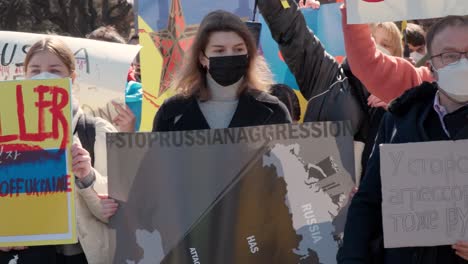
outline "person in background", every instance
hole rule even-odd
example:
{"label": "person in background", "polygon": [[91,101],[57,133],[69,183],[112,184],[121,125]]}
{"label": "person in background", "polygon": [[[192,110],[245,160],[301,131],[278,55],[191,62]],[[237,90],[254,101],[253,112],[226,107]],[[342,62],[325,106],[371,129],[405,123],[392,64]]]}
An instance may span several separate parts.
{"label": "person in background", "polygon": [[[132,63],[131,67],[129,70],[127,80],[128,82],[133,81],[142,83],[141,82],[140,61],[140,57],[139,59],[140,54],[138,54],[135,59]],[[134,34],[129,38],[128,43],[130,45],[139,45],[139,38],[138,34]]]}
{"label": "person in background", "polygon": [[[20,258],[18,263],[51,264],[81,264],[92,263],[100,264],[108,263],[108,231],[106,223],[109,217],[117,208],[117,204],[113,199],[101,198],[97,195],[107,195],[107,170],[106,133],[117,132],[115,128],[108,122],[100,118],[93,118],[84,114],[75,98],[72,97],[72,110],[73,114],[72,125],[72,132],[79,137],[80,142],[74,142],[72,146],[72,169],[75,176],[76,191],[75,196],[77,231],[79,243],[74,245],[28,247],[14,247],[0,248],[0,263],[5,263],[16,255]],[[26,79],[70,78],[74,82],[76,77],[74,56],[70,49],[60,40],[56,38],[45,38],[32,45],[27,54],[24,63]],[[95,139],[92,145],[78,134],[87,133],[84,123],[94,128]]]}
{"label": "person in background", "polygon": [[347,24],[347,17],[345,4],[342,8],[342,22],[347,60],[354,75],[362,82],[369,92],[377,97],[387,104],[399,96],[405,91],[412,87],[419,85],[425,81],[430,82],[434,80],[429,67],[416,67],[404,58],[391,56],[382,51],[377,47],[376,40],[372,38],[371,29],[368,24]]}
{"label": "person in background", "polygon": [[[119,109],[119,115],[114,119],[114,123],[115,123],[120,127],[125,127],[129,120],[134,120],[134,127],[133,131],[131,129],[127,129],[127,132],[130,132],[138,131],[140,126],[141,120],[142,105],[143,91],[143,87],[141,82],[140,61],[140,54],[138,54],[132,64],[132,74],[136,80],[129,80],[126,85],[125,92],[125,96],[126,100],[127,108],[120,107]],[[117,103],[114,107],[119,107]]]}
{"label": "person in background", "polygon": [[317,121],[332,121],[351,120],[354,134],[358,131],[363,119],[364,114],[357,97],[353,94],[353,90],[339,62],[324,49],[319,40],[307,26],[302,13],[298,11],[298,5],[292,0],[288,0],[289,8],[284,8],[280,1],[274,0],[258,0],[258,6],[271,32],[273,39],[277,42],[284,60],[293,74],[298,84],[301,93],[308,102],[304,118],[304,122]]}
{"label": "person in background", "polygon": [[[360,166],[357,177],[358,179],[362,179],[374,143],[381,120],[387,109],[388,104],[375,95],[371,94],[360,78],[369,79],[374,77],[368,75],[364,75],[359,78],[355,75],[347,57],[342,66],[346,75],[360,100],[362,106],[365,110],[367,114],[358,136],[360,142],[365,143],[361,146],[355,145],[357,151],[359,147],[362,147],[362,155],[360,155]],[[402,36],[396,24],[392,22],[384,22],[380,23],[370,24],[371,31],[371,35],[375,42],[378,50],[390,57],[402,58],[403,54],[403,49]]]}
{"label": "person in background", "polygon": [[[394,100],[389,107],[389,111],[382,121],[365,176],[349,208],[344,237],[344,242],[337,258],[339,264],[358,264],[370,263],[372,241],[378,240],[382,241],[383,234],[382,217],[382,192],[380,168],[380,153],[379,149],[381,144],[400,144],[414,142],[461,140],[468,138],[468,16],[449,16],[434,24],[427,34],[427,50],[430,56],[432,69],[436,82],[432,83],[426,82],[406,92],[400,97]],[[460,263],[468,263],[468,242],[461,241],[453,245],[445,245],[426,247],[410,247],[385,249],[382,242],[377,246],[377,250],[381,252],[380,257],[373,263],[392,264],[397,263],[401,264],[418,263],[431,264]],[[400,78],[397,74],[393,78]]]}
{"label": "person in background", "polygon": [[[112,121],[119,129],[120,132],[135,132],[139,126],[139,122],[137,122],[137,118],[132,110],[132,108],[127,105],[123,105],[120,103],[112,101],[112,103],[117,113],[117,115]],[[126,44],[125,40],[117,31],[114,26],[101,26],[86,36],[90,39],[109,42],[122,44]],[[137,75],[135,70],[135,66],[132,64],[129,70],[127,78],[132,80],[137,81]],[[125,93],[130,89],[126,87]]]}
{"label": "person in background", "polygon": [[381,23],[370,24],[371,30],[371,35],[374,40],[376,44],[378,49],[384,53],[390,56],[403,57],[403,48],[402,37],[398,28],[396,24],[392,22],[383,22]]}
{"label": "person in background", "polygon": [[287,108],[291,116],[293,123],[297,123],[300,121],[301,117],[301,110],[299,100],[296,94],[292,88],[284,84],[275,84],[271,87],[270,92],[272,95],[277,97]]}
{"label": "person in background", "polygon": [[408,23],[406,28],[405,31],[406,37],[410,51],[410,57],[414,59],[415,62],[420,62],[425,56],[427,52],[426,45],[426,33],[422,27],[416,24],[412,23]]}
{"label": "person in background", "polygon": [[[127,82],[125,91],[126,103],[130,111],[126,112],[121,111],[122,114],[117,117],[114,121],[118,126],[121,123],[125,123],[129,117],[123,117],[122,115],[129,115],[133,114],[135,118],[134,131],[138,131],[140,126],[141,120],[143,90],[141,78],[140,61],[140,53],[138,53],[131,65],[128,74],[127,78]],[[128,44],[133,45],[139,45],[139,38],[138,34],[134,34],[128,39]],[[132,130],[127,132],[133,132]]]}
{"label": "person in background", "polygon": [[[304,118],[304,122],[319,121],[337,121],[350,120],[354,130],[355,148],[356,178],[359,179],[366,164],[375,135],[386,105],[377,97],[370,94],[360,80],[353,75],[354,71],[346,60],[341,64],[325,50],[320,41],[309,29],[301,12],[298,12],[298,6],[292,1],[288,1],[291,7],[286,9],[276,0],[258,0],[259,8],[272,33],[272,36],[278,44],[284,59],[291,71],[294,75],[304,98],[309,101],[307,107]],[[402,50],[401,35],[394,23],[382,23],[374,26],[375,37],[379,42],[382,50],[388,49],[389,56],[401,56]],[[367,37],[372,41],[371,31]],[[369,49],[360,52],[375,52]]]}

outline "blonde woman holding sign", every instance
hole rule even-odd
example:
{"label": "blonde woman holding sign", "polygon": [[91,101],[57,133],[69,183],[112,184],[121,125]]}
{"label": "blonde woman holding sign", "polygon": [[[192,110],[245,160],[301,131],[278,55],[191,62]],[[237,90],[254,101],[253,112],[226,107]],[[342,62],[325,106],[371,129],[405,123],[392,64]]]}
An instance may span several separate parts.
{"label": "blonde woman holding sign", "polygon": [[[105,133],[117,131],[109,122],[99,118],[92,119],[83,113],[76,100],[72,100],[73,113],[72,128],[75,135],[72,150],[72,169],[75,176],[76,187],[76,202],[77,232],[80,243],[73,245],[30,247],[14,247],[0,248],[0,264],[16,257],[19,263],[50,264],[64,264],[107,263],[108,252],[107,229],[106,223],[109,216],[117,209],[117,204],[111,199],[101,199],[97,193],[107,193],[107,162]],[[56,38],[46,38],[35,43],[29,50],[26,56],[24,64],[27,79],[40,79],[71,78],[73,83],[76,77],[75,68],[75,59],[73,53],[63,42]],[[92,127],[94,134],[94,140],[84,140],[81,134],[89,134],[86,125]]]}

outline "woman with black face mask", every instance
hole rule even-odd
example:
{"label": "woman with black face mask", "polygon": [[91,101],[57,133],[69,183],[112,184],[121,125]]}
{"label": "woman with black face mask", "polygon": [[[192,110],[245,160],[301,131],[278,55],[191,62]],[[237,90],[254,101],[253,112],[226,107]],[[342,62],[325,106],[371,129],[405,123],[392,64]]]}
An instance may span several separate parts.
{"label": "woman with black face mask", "polygon": [[174,131],[224,128],[289,123],[291,119],[287,109],[276,97],[269,95],[267,91],[273,82],[271,73],[262,57],[258,56],[255,42],[246,25],[236,15],[223,11],[216,11],[209,14],[203,19],[190,51],[186,56],[182,69],[173,81],[173,85],[179,94],[169,99],[163,104],[154,118],[153,131]]}

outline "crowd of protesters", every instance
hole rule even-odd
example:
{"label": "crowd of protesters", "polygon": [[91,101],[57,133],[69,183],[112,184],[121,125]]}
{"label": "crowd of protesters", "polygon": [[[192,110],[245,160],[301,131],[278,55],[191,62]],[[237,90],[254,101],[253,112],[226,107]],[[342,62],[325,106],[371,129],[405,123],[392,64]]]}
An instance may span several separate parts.
{"label": "crowd of protesters", "polygon": [[[437,20],[429,30],[415,23],[409,23],[403,33],[394,22],[370,24],[347,24],[346,5],[341,8],[346,60],[339,62],[327,52],[320,40],[307,26],[300,8],[320,8],[320,3],[313,0],[288,1],[291,7],[285,9],[279,0],[258,0],[258,6],[289,68],[297,81],[301,95],[308,101],[303,118],[305,122],[350,120],[353,126],[357,181],[348,213],[343,243],[336,262],[346,264],[369,263],[468,263],[468,242],[461,241],[453,245],[416,248],[384,249],[383,242],[381,205],[382,201],[379,145],[384,144],[468,139],[468,16],[451,16]],[[292,89],[282,84],[275,84],[267,63],[257,50],[256,41],[246,25],[236,15],[223,11],[216,11],[206,15],[201,23],[193,43],[172,83],[178,94],[163,103],[153,120],[153,132],[227,128],[299,122],[301,113],[299,101]],[[118,209],[118,204],[100,191],[107,190],[107,174],[105,133],[138,131],[141,105],[113,103],[118,115],[111,123],[99,118],[91,118],[80,109],[79,102],[73,100],[73,129],[75,136],[72,150],[73,172],[76,178],[76,194],[77,226],[79,243],[74,245],[0,248],[0,263],[6,263],[16,255],[20,255],[23,263],[57,263],[62,264],[109,263],[108,221]],[[73,83],[76,77],[74,56],[68,47],[56,38],[51,37],[39,41],[30,48],[24,63],[26,79],[70,78]],[[110,26],[97,29],[88,35],[90,39],[121,43],[138,44],[138,35],[132,35],[127,42]],[[129,67],[127,93],[142,93],[139,57]],[[94,129],[92,142],[81,136],[88,133],[85,125],[89,125]]]}

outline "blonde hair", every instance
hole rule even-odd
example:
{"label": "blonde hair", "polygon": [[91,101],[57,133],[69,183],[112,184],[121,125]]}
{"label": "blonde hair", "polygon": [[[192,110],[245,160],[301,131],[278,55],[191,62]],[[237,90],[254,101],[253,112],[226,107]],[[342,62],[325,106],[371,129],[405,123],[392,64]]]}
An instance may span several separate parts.
{"label": "blonde hair", "polygon": [[263,91],[267,92],[273,83],[273,76],[264,58],[258,55],[255,40],[246,25],[240,18],[233,14],[222,10],[218,10],[210,13],[206,16],[201,23],[193,43],[189,51],[185,56],[182,68],[176,75],[172,82],[171,87],[175,87],[178,93],[185,97],[196,96],[201,100],[209,100],[211,96],[207,88],[206,79],[207,70],[200,63],[199,58],[203,55],[212,33],[217,32],[233,32],[239,35],[244,41],[247,47],[249,60],[247,73],[242,84],[239,88],[238,93],[242,93],[245,89],[249,89]]}
{"label": "blonde hair", "polygon": [[384,30],[387,34],[389,36],[390,44],[392,48],[391,52],[393,56],[402,57],[403,57],[403,48],[402,35],[397,25],[393,22],[384,22],[382,23],[377,23],[371,24],[372,34],[373,35],[374,35],[376,30],[379,28]]}
{"label": "blonde hair", "polygon": [[31,60],[35,54],[45,51],[52,53],[58,57],[65,65],[71,74],[75,71],[75,58],[72,51],[70,49],[63,41],[58,38],[54,37],[47,37],[33,44],[26,55],[24,62],[24,71],[27,72],[27,69]]}

